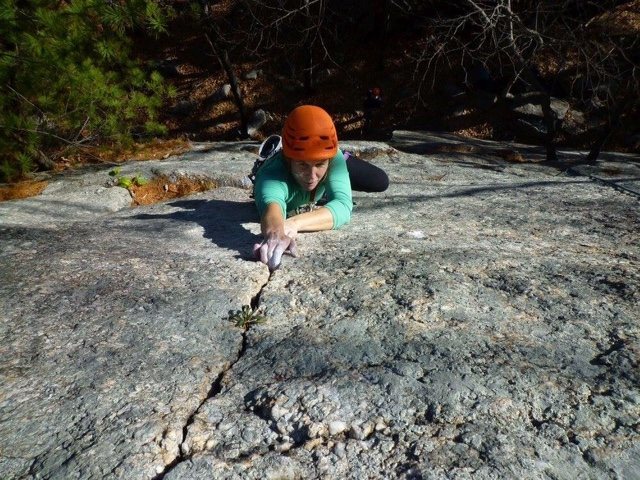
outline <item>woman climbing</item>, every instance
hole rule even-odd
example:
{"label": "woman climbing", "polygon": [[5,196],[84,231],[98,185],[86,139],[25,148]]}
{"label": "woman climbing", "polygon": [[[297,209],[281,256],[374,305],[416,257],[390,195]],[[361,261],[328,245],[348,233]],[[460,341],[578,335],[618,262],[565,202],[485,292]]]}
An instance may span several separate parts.
{"label": "woman climbing", "polygon": [[320,107],[309,105],[304,105],[294,109],[287,118],[282,133],[282,149],[268,158],[255,174],[254,197],[261,221],[262,242],[254,245],[254,255],[273,271],[279,266],[282,255],[287,252],[296,257],[296,238],[299,232],[312,232],[338,228],[349,222],[352,209],[352,190],[370,192],[382,192],[388,187],[388,178],[385,172],[375,166],[339,149],[335,126],[329,114]]}

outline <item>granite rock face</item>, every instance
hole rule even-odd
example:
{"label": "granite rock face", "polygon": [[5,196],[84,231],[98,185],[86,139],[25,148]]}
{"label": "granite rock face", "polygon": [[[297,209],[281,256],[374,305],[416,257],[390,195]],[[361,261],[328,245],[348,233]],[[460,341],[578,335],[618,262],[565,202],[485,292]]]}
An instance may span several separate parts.
{"label": "granite rock face", "polygon": [[[250,170],[252,154],[236,146],[203,148],[169,167],[167,161],[151,167],[227,178],[229,186],[186,199],[57,225],[3,221],[0,226],[2,287],[2,372],[0,478],[91,478],[96,477],[190,479],[231,478],[640,478],[640,287],[639,206],[637,197],[583,175],[568,175],[534,164],[514,164],[476,154],[415,154],[396,151],[383,144],[350,144],[388,172],[392,183],[382,194],[354,193],[353,221],[342,230],[300,235],[300,259],[287,258],[274,274],[247,258],[259,227],[241,176]],[[229,310],[248,304],[260,309],[268,321],[242,330],[229,321]]]}
{"label": "granite rock face", "polygon": [[126,209],[108,217],[100,216],[90,222],[61,223],[55,228],[4,224],[0,226],[1,363],[0,432],[0,478],[153,478],[178,456],[184,425],[213,388],[219,375],[235,361],[242,346],[242,331],[228,321],[228,312],[250,303],[267,279],[269,273],[237,252],[250,251],[256,219],[245,190],[223,186],[203,198],[196,197],[143,209]]}

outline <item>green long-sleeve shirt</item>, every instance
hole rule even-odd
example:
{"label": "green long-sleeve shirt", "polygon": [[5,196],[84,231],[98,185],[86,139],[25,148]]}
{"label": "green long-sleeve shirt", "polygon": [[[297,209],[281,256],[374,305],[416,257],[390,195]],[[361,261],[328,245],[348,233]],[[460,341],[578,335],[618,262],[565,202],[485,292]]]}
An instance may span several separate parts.
{"label": "green long-sleeve shirt", "polygon": [[327,174],[317,187],[314,200],[310,198],[310,192],[305,190],[299,185],[291,174],[281,151],[267,160],[257,173],[254,193],[256,205],[261,218],[269,203],[277,203],[281,208],[284,219],[289,214],[294,213],[300,207],[308,204],[319,199],[326,193],[328,202],[324,206],[328,208],[333,218],[333,228],[336,229],[349,222],[353,205],[352,201],[351,186],[345,159],[342,153],[339,149],[337,153],[331,160]]}

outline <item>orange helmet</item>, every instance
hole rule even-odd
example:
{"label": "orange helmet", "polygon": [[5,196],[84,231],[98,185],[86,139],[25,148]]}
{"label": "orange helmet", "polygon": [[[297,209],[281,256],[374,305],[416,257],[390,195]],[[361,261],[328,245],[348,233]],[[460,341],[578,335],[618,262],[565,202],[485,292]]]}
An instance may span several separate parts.
{"label": "orange helmet", "polygon": [[311,161],[325,160],[336,155],[338,147],[337,134],[333,121],[327,112],[319,107],[311,105],[303,105],[294,109],[287,118],[282,132],[283,142],[283,152],[286,157],[294,160]]}

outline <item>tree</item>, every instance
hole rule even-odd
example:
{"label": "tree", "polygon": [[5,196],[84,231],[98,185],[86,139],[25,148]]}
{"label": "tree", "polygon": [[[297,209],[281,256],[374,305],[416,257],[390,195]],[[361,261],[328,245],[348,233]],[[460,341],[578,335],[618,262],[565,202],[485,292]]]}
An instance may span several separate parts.
{"label": "tree", "polygon": [[[290,0],[279,0],[275,2],[263,0],[235,0],[232,10],[238,11],[238,15],[230,14],[228,19],[220,18],[216,20],[223,37],[248,55],[259,60],[268,60],[270,64],[286,66],[283,70],[286,76],[302,81],[306,92],[311,93],[316,86],[317,73],[324,66],[341,67],[343,59],[349,55],[347,44],[360,40],[364,44],[372,44],[372,48],[379,47],[385,40],[393,5],[390,0],[344,2],[335,0],[305,0],[301,2]],[[366,38],[373,27],[377,39],[373,42]]]}
{"label": "tree", "polygon": [[[625,8],[637,9],[638,1],[623,3],[610,0],[601,2],[553,1],[536,2],[512,0],[466,0],[453,6],[432,1],[427,19],[429,30],[417,63],[421,86],[433,86],[441,69],[458,67],[468,73],[474,65],[481,65],[505,80],[498,99],[504,103],[515,85],[520,82],[536,93],[543,112],[546,130],[545,145],[548,161],[557,162],[556,139],[559,121],[550,106],[551,94],[559,88],[559,82],[562,78],[569,87],[565,93],[572,103],[592,111],[605,105],[610,117],[624,118],[634,102],[628,103],[627,99],[638,96],[632,93],[639,90],[638,62],[639,38],[637,27],[633,35],[627,35],[615,31],[616,20]],[[605,133],[594,145],[591,154],[596,156],[611,130],[617,125],[610,121]]]}
{"label": "tree", "polygon": [[289,66],[292,76],[296,77],[301,73],[305,90],[309,93],[314,89],[316,72],[321,64],[331,59],[331,48],[337,35],[336,24],[332,22],[334,16],[331,3],[323,0],[305,0],[301,2],[282,0],[273,5],[272,2],[265,2],[261,0],[244,0],[243,4],[249,14],[250,24],[246,25],[244,43],[249,47],[251,52],[262,56],[275,55]]}
{"label": "tree", "polygon": [[49,168],[52,160],[70,148],[107,141],[122,142],[131,141],[133,135],[162,133],[165,129],[156,121],[156,113],[165,96],[172,94],[158,73],[145,71],[139,62],[132,57],[132,35],[140,35],[145,31],[157,34],[163,33],[167,10],[159,2],[151,0],[126,0],[119,2],[106,2],[99,0],[71,0],[63,2],[48,0],[0,0],[0,180],[7,180],[31,170],[36,163]]}
{"label": "tree", "polygon": [[[205,34],[205,38],[226,74],[229,80],[232,94],[240,115],[240,132],[242,137],[244,138],[248,137],[248,123],[246,111],[242,94],[239,85],[237,77],[230,62],[228,53],[226,49],[217,44],[217,40],[211,40],[209,35]],[[217,30],[213,32],[217,34]]]}
{"label": "tree", "polygon": [[[231,62],[225,67],[225,56],[232,62],[240,58],[244,62],[252,62],[279,81],[283,81],[296,98],[292,104],[299,100],[301,96],[317,93],[319,73],[327,74],[326,79],[337,73],[353,85],[370,79],[356,73],[363,63],[353,45],[368,47],[371,53],[365,57],[383,67],[387,36],[394,26],[393,18],[412,14],[407,1],[400,2],[385,0],[344,2],[336,0],[306,0],[299,2],[288,0],[267,1],[263,0],[232,0],[227,2],[200,2],[198,10],[199,22],[194,24],[210,37],[217,58],[231,84],[234,76]],[[232,87],[235,102],[239,111],[244,108],[240,90]],[[359,66],[355,70],[348,68],[354,64]],[[240,112],[241,123],[244,115]]]}

